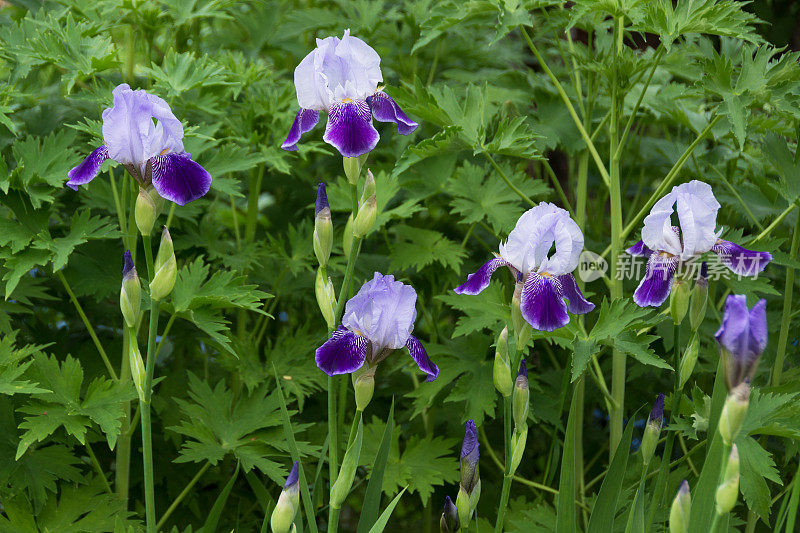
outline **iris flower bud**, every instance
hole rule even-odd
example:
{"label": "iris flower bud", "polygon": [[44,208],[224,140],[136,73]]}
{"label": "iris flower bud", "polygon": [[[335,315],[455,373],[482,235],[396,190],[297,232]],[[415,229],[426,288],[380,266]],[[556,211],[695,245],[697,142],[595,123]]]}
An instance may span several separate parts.
{"label": "iris flower bud", "polygon": [[440,533],[455,533],[460,530],[460,525],[457,507],[453,503],[449,496],[447,495],[440,520]]}
{"label": "iris flower bud", "polygon": [[320,266],[325,267],[328,262],[332,248],[333,232],[331,215],[326,192],[326,185],[321,181],[318,185],[318,190],[315,205],[315,222],[313,240],[313,248],[317,259]]}
{"label": "iris flower bud", "polygon": [[355,237],[364,237],[370,230],[374,224],[377,214],[377,201],[375,180],[372,172],[368,169],[364,187],[358,211],[354,220],[353,231]]}
{"label": "iris flower bud", "polygon": [[664,395],[660,393],[657,397],[649,416],[645,427],[640,449],[641,449],[643,463],[646,467],[653,456],[663,425],[663,417]]}
{"label": "iris flower bud", "polygon": [[465,435],[463,442],[460,459],[461,471],[461,477],[459,493],[457,497],[456,505],[458,509],[460,524],[468,524],[480,496],[479,453],[479,444],[477,436],[477,427],[473,420],[467,420]]}
{"label": "iris flower bud", "polygon": [[512,456],[510,466],[510,473],[513,475],[516,471],[520,463],[523,456],[526,444],[528,429],[526,425],[519,428],[515,429],[511,439],[511,444]]}
{"label": "iris flower bud", "polygon": [[689,524],[691,508],[691,498],[688,481],[683,480],[675,497],[672,503],[669,520],[669,529],[670,533],[687,533],[689,528]]}
{"label": "iris flower bud", "polygon": [[513,416],[516,428],[520,429],[527,425],[527,418],[529,407],[529,383],[527,371],[527,365],[525,359],[522,359],[514,387],[514,392],[512,400],[513,408]]}
{"label": "iris flower bud", "polygon": [[141,401],[145,401],[146,399],[144,388],[145,370],[144,364],[135,335],[129,335],[129,347],[128,351],[129,363],[132,379],[134,383],[139,397]]}
{"label": "iris flower bud", "polygon": [[166,225],[163,230],[158,252],[154,262],[154,274],[153,279],[150,283],[150,295],[152,300],[161,300],[170,294],[176,281],[177,269],[176,259],[174,253],[173,243],[169,232]]}
{"label": "iris flower bud", "polygon": [[133,263],[130,251],[126,250],[124,254],[124,263],[122,275],[122,281],[120,293],[120,308],[126,323],[128,327],[133,328],[137,321],[140,309],[141,291],[140,283],[136,269]]}
{"label": "iris flower bud", "polygon": [[374,378],[377,366],[373,366],[366,362],[363,366],[351,374],[357,410],[363,412],[370,402],[373,396],[375,384]]}
{"label": "iris flower bud", "polygon": [[680,362],[679,373],[679,385],[682,388],[691,376],[695,367],[698,358],[699,348],[699,336],[696,330],[694,332],[692,338],[684,353]]}
{"label": "iris flower bud", "polygon": [[315,286],[315,292],[319,308],[324,318],[329,329],[333,329],[334,325],[334,320],[336,300],[334,288],[330,277],[324,275],[322,266],[317,271]]}
{"label": "iris flower bud", "polygon": [[360,455],[362,441],[363,429],[362,421],[359,421],[358,430],[354,441],[347,450],[343,459],[339,474],[335,482],[331,488],[330,501],[330,505],[335,509],[340,509],[342,504],[351,490]]}
{"label": "iris flower bud", "polygon": [[739,486],[739,456],[737,448],[734,443],[731,448],[728,460],[722,482],[718,487],[716,493],[716,509],[718,514],[723,515],[730,512],[736,504]]}
{"label": "iris flower bud", "polygon": [[343,251],[346,259],[349,259],[351,252],[354,238],[353,221],[353,214],[350,214],[346,223],[345,228],[343,234]]}
{"label": "iris flower bud", "polygon": [[688,283],[679,277],[676,277],[671,289],[670,296],[670,311],[674,324],[677,325],[681,324],[687,312],[689,306],[690,290]]}
{"label": "iris flower bud", "polygon": [[700,326],[705,316],[708,296],[708,271],[707,262],[701,263],[701,269],[691,294],[690,313],[690,325],[692,329],[696,331]]}
{"label": "iris flower bud", "polygon": [[358,157],[344,157],[343,160],[344,171],[349,183],[352,184],[356,184],[361,171],[362,164],[362,160]]}
{"label": "iris flower bud", "polygon": [[134,211],[136,224],[140,234],[145,236],[150,235],[155,222],[163,208],[164,200],[155,190],[150,184],[146,188],[140,187],[136,201]]}
{"label": "iris flower bud", "polygon": [[516,348],[520,350],[525,346],[530,338],[532,331],[531,327],[521,314],[521,296],[524,284],[524,278],[522,273],[518,273],[514,291],[512,298],[511,312],[512,320],[515,336]]}
{"label": "iris flower bud", "polygon": [[754,375],[761,355],[767,345],[768,329],[766,315],[766,302],[763,298],[750,309],[748,309],[745,295],[730,295],[727,299],[722,323],[715,336],[719,344],[724,367],[727,384],[730,392],[742,382],[750,380]]}
{"label": "iris flower bud", "polygon": [[508,356],[508,329],[506,326],[498,336],[493,368],[493,378],[496,389],[505,397],[510,396],[513,390],[513,385],[511,377],[510,363]]}
{"label": "iris flower bud", "polygon": [[731,445],[740,430],[749,405],[750,387],[749,382],[745,381],[739,385],[728,394],[719,421],[719,431],[725,445]]}
{"label": "iris flower bud", "polygon": [[295,516],[299,507],[299,463],[295,461],[271,516],[270,524],[273,533],[289,533],[292,529]]}

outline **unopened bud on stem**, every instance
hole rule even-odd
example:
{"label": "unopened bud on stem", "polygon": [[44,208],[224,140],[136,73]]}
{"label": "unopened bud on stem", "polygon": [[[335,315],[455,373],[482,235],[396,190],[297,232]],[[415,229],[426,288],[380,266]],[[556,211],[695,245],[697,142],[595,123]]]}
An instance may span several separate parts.
{"label": "unopened bud on stem", "polygon": [[330,256],[332,246],[333,234],[331,212],[328,203],[325,184],[321,182],[318,186],[318,191],[315,206],[315,222],[313,240],[313,246],[316,257],[320,266],[326,266]]}
{"label": "unopened bud on stem", "polygon": [[527,424],[527,417],[529,409],[529,384],[526,360],[522,359],[520,366],[518,375],[515,381],[512,403],[514,424],[516,428],[524,428]]}
{"label": "unopened bud on stem", "polygon": [[498,336],[493,368],[493,378],[496,389],[505,397],[510,396],[513,390],[513,384],[511,374],[508,352],[508,329],[506,326]]}
{"label": "unopened bud on stem", "polygon": [[670,293],[670,312],[674,325],[680,325],[686,314],[689,306],[690,289],[688,283],[679,277],[676,277]]}
{"label": "unopened bud on stem", "polygon": [[723,443],[728,446],[732,444],[740,430],[748,408],[749,404],[750,389],[749,382],[745,381],[740,384],[729,393],[726,399],[719,421],[719,430]]}
{"label": "unopened bud on stem", "polygon": [[736,504],[739,486],[739,456],[737,447],[734,443],[731,448],[722,481],[718,487],[716,493],[716,509],[718,514],[723,515],[730,512]]}
{"label": "unopened bud on stem", "polygon": [[159,215],[163,206],[164,201],[150,184],[146,188],[140,187],[134,209],[135,221],[141,235],[145,236],[150,235],[155,222]]}
{"label": "unopened bud on stem", "polygon": [[458,510],[448,495],[447,495],[440,520],[440,533],[456,533],[460,528],[460,523],[458,514]]}
{"label": "unopened bud on stem", "polygon": [[170,294],[175,284],[177,273],[177,267],[172,240],[169,232],[165,225],[163,230],[158,252],[154,262],[154,274],[153,279],[150,283],[150,297],[154,300],[161,300]]}
{"label": "unopened bud on stem", "polygon": [[144,389],[145,371],[144,363],[141,355],[135,335],[129,335],[129,351],[128,349],[129,364],[131,371],[131,375],[137,391],[140,401],[146,401],[146,397]]}
{"label": "unopened bud on stem", "polygon": [[664,395],[659,393],[649,416],[644,431],[640,448],[641,449],[643,464],[648,465],[654,453],[660,434],[663,424]]}
{"label": "unopened bud on stem", "polygon": [[327,276],[323,267],[318,267],[315,285],[315,293],[319,307],[329,329],[334,329],[334,320],[336,301],[335,293],[331,278]]}
{"label": "unopened bud on stem", "polygon": [[140,309],[141,293],[140,281],[129,250],[124,253],[124,263],[122,275],[122,281],[120,293],[120,308],[126,324],[129,328],[134,328],[138,319]]}
{"label": "unopened bud on stem", "polygon": [[373,396],[375,384],[374,378],[377,367],[365,363],[363,366],[351,374],[357,410],[363,412],[370,402]]}
{"label": "unopened bud on stem", "polygon": [[669,519],[669,529],[670,533],[687,533],[689,529],[689,523],[691,511],[691,497],[688,482],[684,479],[672,503]]}

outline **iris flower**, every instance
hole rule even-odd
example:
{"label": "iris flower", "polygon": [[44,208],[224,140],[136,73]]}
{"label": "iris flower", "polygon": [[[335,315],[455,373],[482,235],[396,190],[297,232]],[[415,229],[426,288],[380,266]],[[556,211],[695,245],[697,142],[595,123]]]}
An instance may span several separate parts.
{"label": "iris flower", "polygon": [[726,301],[722,324],[715,335],[721,349],[727,382],[730,390],[753,377],[760,357],[766,347],[768,336],[766,313],[766,300],[761,299],[749,310],[745,295],[729,295]]}
{"label": "iris flower", "polygon": [[164,100],[143,90],[131,90],[128,84],[120,84],[113,91],[113,106],[104,110],[102,114],[103,124],[102,129],[104,144],[96,149],[77,166],[69,171],[67,185],[74,190],[96,178],[105,159],[111,159],[123,165],[142,187],[152,185],[160,196],[181,206],[205,195],[210,188],[212,177],[204,168],[191,159],[191,155],[184,151],[182,125]]}
{"label": "iris flower", "polygon": [[429,358],[420,341],[411,334],[416,316],[415,306],[417,295],[412,287],[394,279],[392,275],[383,275],[376,272],[373,279],[365,283],[354,297],[346,303],[342,324],[324,344],[316,350],[316,362],[319,368],[329,375],[351,373],[359,369],[366,362],[373,367],[397,349],[406,348],[421,371],[428,375],[427,381],[433,381],[438,375],[439,369]]}
{"label": "iris flower", "polygon": [[[703,182],[695,180],[677,186],[654,204],[649,215],[645,218],[640,241],[627,250],[629,254],[648,258],[645,274],[634,294],[634,301],[641,307],[661,305],[669,295],[676,270],[680,261],[685,261],[698,257],[709,250],[716,253],[724,265],[738,275],[753,276],[761,272],[773,258],[769,253],[748,250],[734,243],[718,238],[721,233],[716,231],[716,218],[720,205],[715,198],[711,187]],[[672,216],[677,212],[679,226],[673,226]]]}
{"label": "iris flower", "polygon": [[401,135],[409,135],[419,125],[410,119],[381,87],[383,79],[380,67],[380,58],[376,51],[360,39],[351,35],[347,29],[342,38],[332,37],[317,40],[317,47],[302,60],[295,70],[294,79],[298,103],[300,108],[282,148],[289,151],[297,150],[297,144],[303,134],[313,129],[318,123],[320,110],[329,114],[323,140],[336,148],[345,157],[358,157],[371,151],[376,145],[380,137],[372,122],[373,117],[380,122],[392,122],[396,124]]}
{"label": "iris flower", "polygon": [[552,331],[569,323],[568,311],[574,314],[584,314],[594,309],[594,305],[584,298],[572,274],[579,262],[579,257],[584,245],[583,234],[568,212],[550,203],[542,203],[525,212],[520,218],[505,243],[500,244],[498,257],[489,260],[474,274],[469,275],[466,282],[455,289],[455,293],[475,295],[481,292],[488,286],[494,271],[501,266],[507,266],[515,277],[523,283],[520,309],[523,317],[535,330]]}

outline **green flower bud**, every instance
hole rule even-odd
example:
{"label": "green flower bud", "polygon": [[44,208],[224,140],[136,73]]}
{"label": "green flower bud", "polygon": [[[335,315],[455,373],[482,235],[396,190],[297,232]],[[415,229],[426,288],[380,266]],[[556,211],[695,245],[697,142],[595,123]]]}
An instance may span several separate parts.
{"label": "green flower bud", "polygon": [[689,483],[684,479],[672,503],[669,520],[669,529],[670,533],[688,533],[691,509],[691,497],[689,489]]}
{"label": "green flower bud", "polygon": [[690,289],[687,283],[679,277],[676,277],[670,293],[670,312],[675,325],[679,325],[684,318],[688,310],[690,294]]}
{"label": "green flower bud", "polygon": [[273,533],[289,533],[294,531],[294,519],[300,506],[299,497],[299,463],[295,462],[289,475],[271,516],[270,522],[271,528]]}
{"label": "green flower bud", "polygon": [[524,428],[527,424],[527,417],[529,409],[529,384],[527,370],[527,365],[525,359],[522,359],[518,375],[515,382],[512,402],[513,416],[516,428]]}
{"label": "green flower bud", "polygon": [[519,273],[512,298],[511,312],[512,320],[512,324],[514,329],[516,346],[517,350],[522,350],[527,344],[531,336],[532,328],[522,316],[521,311],[521,294],[524,284],[523,276]]}
{"label": "green flower bud", "polygon": [[353,224],[353,214],[350,214],[346,223],[343,234],[343,251],[346,259],[349,259],[351,252],[354,239]]}
{"label": "green flower bud", "polygon": [[664,395],[659,394],[649,415],[644,431],[640,448],[642,455],[643,465],[647,466],[653,456],[660,434],[663,424],[663,417]]}
{"label": "green flower bud", "polygon": [[343,459],[339,474],[335,482],[331,488],[330,505],[335,509],[340,509],[342,504],[351,490],[361,450],[363,430],[363,421],[359,420],[356,436],[353,442],[347,450]]}
{"label": "green flower bud", "polygon": [[133,328],[136,324],[140,310],[141,292],[140,282],[137,273],[136,269],[133,263],[130,251],[124,252],[124,262],[121,289],[120,290],[120,308],[123,316],[128,327]]}
{"label": "green flower bud", "polygon": [[328,203],[326,191],[324,183],[319,183],[317,197],[315,205],[315,224],[313,238],[313,248],[317,259],[320,266],[326,266],[332,249],[333,231],[331,213]]}
{"label": "green flower bud", "polygon": [[146,401],[146,397],[144,389],[145,371],[144,363],[138,347],[137,341],[135,335],[129,335],[129,347],[128,351],[129,363],[132,379],[134,383],[139,397],[141,401]]}
{"label": "green flower bud", "polygon": [[716,493],[716,509],[718,514],[723,515],[730,512],[736,504],[739,486],[739,456],[737,448],[733,443],[724,474],[722,482],[718,487]]}
{"label": "green flower bud", "polygon": [[357,410],[363,412],[370,402],[373,396],[375,384],[374,378],[377,366],[372,366],[366,363],[363,366],[351,374]]}
{"label": "green flower bud", "polygon": [[699,276],[695,283],[691,296],[690,313],[690,324],[692,329],[696,331],[700,326],[704,318],[706,313],[708,294],[708,281],[707,274],[708,270],[707,265],[704,261],[701,266],[701,271]]}
{"label": "green flower bud", "polygon": [[516,471],[520,463],[523,456],[526,444],[528,430],[527,425],[512,434],[511,445],[512,454],[510,466],[510,473],[513,475]]}
{"label": "green flower bud", "polygon": [[140,234],[146,236],[150,234],[155,223],[163,207],[164,201],[150,184],[146,188],[140,187],[136,201],[134,211],[136,224]]}
{"label": "green flower bud", "polygon": [[334,320],[336,301],[335,291],[330,277],[326,276],[324,267],[320,267],[317,271],[315,286],[315,292],[318,305],[329,329],[333,329],[335,325]]}
{"label": "green flower bud", "polygon": [[150,283],[150,298],[156,300],[161,300],[170,294],[176,281],[177,269],[176,259],[174,253],[173,243],[169,232],[165,225],[163,231],[159,249],[154,264],[155,273],[153,279]]}
{"label": "green flower bud", "polygon": [[377,215],[377,199],[375,195],[373,195],[360,207],[353,225],[353,233],[355,237],[364,237],[372,228],[375,222]]}
{"label": "green flower bud", "polygon": [[691,376],[695,367],[698,358],[699,348],[699,336],[696,330],[694,332],[692,338],[683,355],[680,362],[679,373],[679,382],[681,389]]}
{"label": "green flower bud", "polygon": [[456,533],[460,528],[460,524],[457,507],[453,503],[449,496],[446,496],[446,499],[440,521],[440,533]]}
{"label": "green flower bud", "polygon": [[349,183],[352,184],[356,184],[361,171],[362,166],[362,162],[360,158],[354,158],[344,157],[343,160],[344,171]]}
{"label": "green flower bud", "polygon": [[469,495],[466,492],[463,487],[460,486],[456,501],[456,506],[458,513],[458,519],[460,524],[469,524],[471,520],[472,512]]}
{"label": "green flower bud", "polygon": [[513,390],[513,383],[511,377],[510,363],[508,357],[508,329],[506,326],[502,331],[498,338],[497,343],[493,369],[493,378],[496,389],[505,397],[510,396]]}
{"label": "green flower bud", "polygon": [[727,396],[719,421],[719,432],[725,445],[731,445],[740,430],[748,408],[749,404],[750,389],[749,382],[745,381],[734,388]]}

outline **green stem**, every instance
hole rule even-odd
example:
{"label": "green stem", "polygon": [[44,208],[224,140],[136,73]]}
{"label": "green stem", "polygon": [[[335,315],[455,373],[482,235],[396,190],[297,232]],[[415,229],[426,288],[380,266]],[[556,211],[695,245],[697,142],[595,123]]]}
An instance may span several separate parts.
{"label": "green stem", "polygon": [[[129,432],[131,411],[130,413],[130,401],[123,402],[123,409],[124,415],[121,421],[120,434],[117,440],[116,451],[116,466],[115,485],[118,497],[123,503],[126,511],[127,508],[130,474],[131,435]],[[123,325],[123,343],[120,379],[123,382],[128,382],[130,375],[129,357],[128,352],[132,334],[131,330],[127,325]]]}
{"label": "green stem", "polygon": [[245,242],[252,242],[254,238],[258,214],[258,202],[263,178],[265,171],[266,165],[262,165],[256,177],[250,179],[250,189],[248,195],[248,200],[247,213],[245,225]]}
{"label": "green stem", "polygon": [[[151,300],[146,363],[145,368],[145,378],[143,386],[144,399],[140,399],[140,406],[144,479],[144,485],[147,529],[149,533],[156,533],[156,522],[153,465],[150,406],[152,394],[152,382],[154,369],[156,340],[159,306],[159,300]],[[146,255],[150,244],[146,241],[145,249]]]}
{"label": "green stem", "polygon": [[622,131],[623,133],[616,151],[615,153],[615,157],[619,158],[625,145],[634,120],[637,114],[642,101],[650,84],[655,71],[659,63],[664,51],[663,44],[660,44],[653,60],[653,64],[649,72],[647,79],[628,120]]}
{"label": "green stem", "polygon": [[114,493],[97,458],[88,440],[85,443],[85,447],[92,463],[98,475],[101,479],[109,495]]}
{"label": "green stem", "polygon": [[156,525],[156,530],[160,529],[178,506],[189,493],[194,486],[211,465],[211,462],[206,462],[204,466],[200,469],[181,492],[170,505]]}
{"label": "green stem", "polygon": [[151,236],[149,235],[142,235],[142,239],[145,256],[148,275],[148,282],[153,280],[154,273],[154,264],[152,251]]}
{"label": "green stem", "polygon": [[[731,449],[731,445],[723,444],[723,451],[721,459],[721,466],[717,486],[718,486],[723,482]],[[714,505],[714,514],[709,531],[709,533],[715,533],[720,520],[722,517]]]}
{"label": "green stem", "polygon": [[538,50],[532,41],[527,31],[524,27],[520,26],[520,30],[534,56],[555,87],[577,127],[588,149],[592,156],[603,179],[606,184],[610,184],[610,176],[596,148],[574,108],[570,100],[563,87],[546,63]]}
{"label": "green stem", "polygon": [[61,270],[55,272],[57,278],[61,281],[81,319],[88,331],[103,361],[110,376],[116,381],[119,379],[99,339],[96,334],[92,325],[75,295],[72,289]]}
{"label": "green stem", "polygon": [[632,530],[634,517],[638,499],[639,499],[640,495],[644,490],[645,482],[646,484],[647,465],[643,465],[642,471],[637,489],[634,495],[633,501],[631,505],[626,526],[625,533],[628,533]]}
{"label": "green stem", "polygon": [[512,183],[506,174],[496,162],[489,152],[484,149],[482,152],[487,159],[503,180],[510,189],[531,206],[536,205],[527,195]]}
{"label": "green stem", "polygon": [[564,208],[568,210],[569,212],[574,213],[573,209],[559,181],[557,176],[546,158],[542,160],[543,165],[549,176],[555,188],[557,193],[563,204]]}
{"label": "green stem", "polygon": [[511,431],[511,397],[509,396],[504,398],[504,449],[505,453],[504,468],[504,476],[501,497],[498,509],[494,532],[499,533],[502,531],[512,477],[510,470],[511,466],[511,455],[514,451],[510,449]]}
{"label": "green stem", "polygon": [[503,529],[505,514],[509,497],[512,478],[511,474],[504,474],[501,496],[498,512],[497,519],[494,530],[495,533],[501,533]]}
{"label": "green stem", "polygon": [[[795,269],[792,267],[787,267],[786,272],[783,307],[781,319],[781,326],[778,343],[776,358],[772,370],[772,374],[770,383],[774,388],[780,384],[783,366],[785,358],[791,320],[793,293],[795,277]],[[790,251],[790,257],[793,261],[797,259],[800,245],[800,215],[798,215],[792,237],[792,241]]]}
{"label": "green stem", "polygon": [[779,225],[786,217],[798,204],[794,203],[786,208],[778,217],[753,240],[754,243],[762,239],[771,233],[773,229]]}

